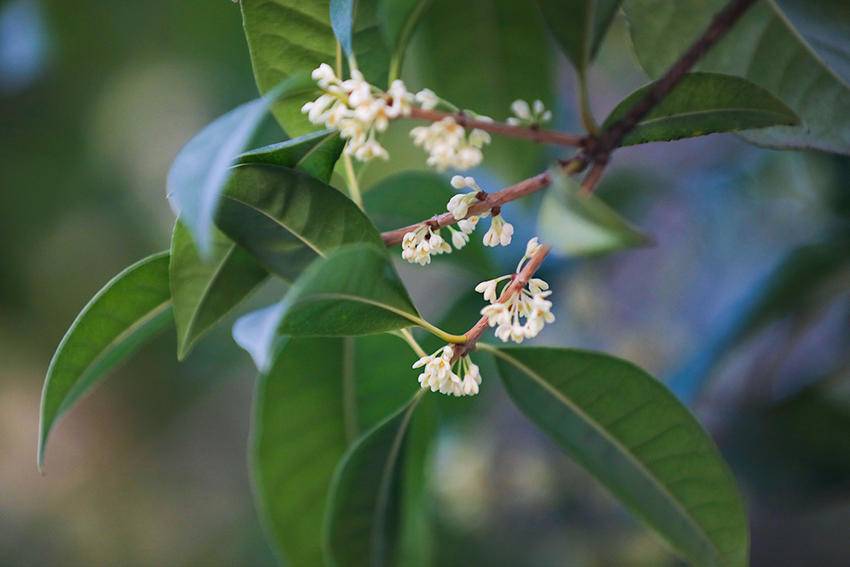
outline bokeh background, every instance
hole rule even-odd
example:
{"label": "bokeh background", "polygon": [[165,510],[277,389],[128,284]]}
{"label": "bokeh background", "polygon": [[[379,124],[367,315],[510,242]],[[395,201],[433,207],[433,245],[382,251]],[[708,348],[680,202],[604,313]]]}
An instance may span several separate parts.
{"label": "bokeh background", "polygon": [[[117,370],[55,429],[43,477],[35,468],[40,387],[53,350],[78,311],[113,274],[143,256],[167,248],[173,219],[165,198],[165,176],[174,153],[207,121],[256,95],[237,4],[222,0],[151,0],[144,2],[93,0],[0,0],[0,363],[0,565],[137,565],[210,566],[275,564],[254,511],[245,458],[255,374],[248,358],[229,339],[227,325],[213,333],[184,364],[176,363],[174,333],[165,333]],[[655,246],[597,258],[549,260],[544,275],[554,284],[557,321],[538,342],[606,350],[632,360],[665,380],[690,403],[728,458],[750,507],[753,565],[846,565],[850,552],[850,237],[850,159],[820,154],[760,150],[725,135],[621,150],[598,194],[655,238]],[[430,472],[440,565],[546,566],[677,565],[665,547],[512,407],[493,378],[467,414],[441,434]],[[466,5],[437,0],[414,44],[407,75],[411,88],[432,86],[452,100],[502,119],[512,98],[543,98],[556,110],[557,127],[576,130],[572,72],[529,7],[490,9],[506,2],[477,0]],[[625,25],[617,20],[590,77],[594,108],[600,117],[646,79],[631,55]],[[477,177],[490,189],[544,167],[556,154],[542,148],[499,143]],[[438,315],[451,295],[471,284],[468,274],[447,266],[425,272],[406,268],[402,271],[424,313]],[[512,204],[504,214],[521,229],[516,245],[494,256],[494,262],[510,266],[535,224],[535,203]],[[379,179],[395,169],[422,168],[423,155],[400,148],[392,165],[371,168],[366,178]],[[443,66],[468,64],[468,72],[449,78]],[[768,306],[752,325],[747,317],[761,302]],[[273,141],[282,135],[272,124],[261,137]],[[461,9],[476,17],[453,17]],[[547,61],[533,59],[542,48]]]}

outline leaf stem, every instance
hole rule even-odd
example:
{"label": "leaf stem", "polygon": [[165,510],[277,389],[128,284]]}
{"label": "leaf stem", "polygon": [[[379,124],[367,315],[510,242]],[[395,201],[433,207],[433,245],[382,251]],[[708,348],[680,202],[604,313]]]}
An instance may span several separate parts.
{"label": "leaf stem", "polygon": [[348,189],[350,197],[360,209],[363,209],[362,195],[350,155],[343,153],[342,157],[346,176]]}
{"label": "leaf stem", "polygon": [[461,344],[467,341],[466,335],[458,335],[450,334],[422,318],[417,318],[417,324],[424,329],[447,343],[457,344]]}
{"label": "leaf stem", "polygon": [[396,335],[404,340],[410,347],[420,358],[428,355],[424,350],[419,344],[408,329],[400,329]]}
{"label": "leaf stem", "polygon": [[578,88],[578,96],[580,109],[580,113],[582,124],[587,132],[594,136],[599,135],[599,127],[593,115],[589,101],[589,93],[586,72],[582,70],[577,74]]}

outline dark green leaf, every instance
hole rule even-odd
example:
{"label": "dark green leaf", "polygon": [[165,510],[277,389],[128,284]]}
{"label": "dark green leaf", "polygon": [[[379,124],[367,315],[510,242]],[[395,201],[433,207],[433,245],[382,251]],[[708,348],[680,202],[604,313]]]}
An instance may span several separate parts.
{"label": "dark green leaf", "polygon": [[[429,172],[404,172],[384,179],[370,189],[364,196],[365,209],[379,230],[384,231],[416,223],[446,211],[446,205],[451,197],[455,195],[449,182],[442,176]],[[492,262],[484,247],[479,232],[479,236],[473,235],[469,243],[461,250],[455,250],[444,258],[477,273],[492,273],[493,267]],[[444,228],[443,236],[450,242],[449,236]]]}
{"label": "dark green leaf", "polygon": [[345,336],[373,334],[397,329],[420,323],[421,319],[383,249],[364,244],[348,246],[335,251],[311,265],[295,283],[280,303],[245,316],[236,323],[233,330],[236,342],[252,355],[258,368],[263,370],[269,367],[281,335],[302,336]]}
{"label": "dark green leaf", "polygon": [[[178,343],[178,357],[182,359],[186,356],[194,343],[264,280],[268,273],[250,254],[215,229],[212,256],[204,260],[197,252],[185,227],[178,221],[172,240],[170,276]],[[318,132],[246,153],[239,157],[239,163],[266,163],[297,168],[325,182],[329,179],[342,148],[338,135]]]}
{"label": "dark green leaf", "polygon": [[[761,145],[785,148],[810,148],[850,154],[850,83],[846,74],[848,61],[846,49],[833,50],[833,58],[825,59],[817,54],[824,51],[822,44],[815,48],[795,29],[783,10],[784,2],[757,2],[699,65],[700,70],[743,76],[776,95],[798,115],[802,122],[799,126],[779,126],[742,134],[747,139]],[[706,27],[714,14],[724,6],[727,0],[627,0],[624,4],[634,45],[641,64],[653,78],[657,78],[685,51]],[[840,6],[826,19],[837,18],[844,20],[833,29],[840,29],[850,21],[850,11],[842,0],[828,0],[824,6]],[[841,69],[832,68],[836,60],[844,62]],[[788,6],[802,6],[800,2],[788,2]],[[822,2],[808,2],[805,4],[821,6]]]}
{"label": "dark green leaf", "polygon": [[602,354],[566,349],[524,347],[491,349],[497,358],[501,375],[509,394],[521,409],[627,506],[656,530],[693,564],[699,566],[743,566],[747,564],[748,550],[747,518],[733,478],[711,440],[696,420],[660,382],[630,363]]}
{"label": "dark green leaf", "polygon": [[[798,124],[799,120],[792,110],[768,91],[743,78],[713,73],[693,73],[685,76],[672,92],[645,117],[636,126],[623,140],[622,145],[626,146],[650,142],[667,141],[722,132],[728,132],[782,125]],[[622,101],[611,113],[606,120],[604,126],[608,126],[625,116],[630,109],[645,96],[652,84],[639,89]]]}
{"label": "dark green leaf", "polygon": [[43,466],[47,438],[56,421],[110,369],[132,353],[171,321],[171,303],[168,274],[169,256],[166,251],[147,258],[127,268],[116,276],[101,289],[81,311],[61,341],[50,363],[42,393],[38,457],[39,467]]}
{"label": "dark green leaf", "polygon": [[554,180],[552,186],[546,193],[540,206],[538,223],[541,239],[550,244],[555,253],[574,256],[594,255],[631,247],[648,245],[652,240],[636,229],[596,196],[592,195],[581,195],[577,184],[574,179],[553,170],[552,175]]}
{"label": "dark green leaf", "polygon": [[410,367],[413,356],[401,340],[386,334],[366,337],[324,338],[293,338],[287,341],[269,373],[260,377],[256,396],[251,448],[253,477],[257,502],[270,537],[291,565],[322,565],[322,521],[332,474],[345,450],[361,432],[372,428],[407,402],[419,386]]}
{"label": "dark green leaf", "polygon": [[237,157],[246,147],[269,107],[278,98],[285,99],[297,93],[315,89],[308,76],[296,75],[272,89],[266,96],[242,105],[215,120],[196,135],[181,149],[174,161],[168,174],[167,185],[168,195],[183,221],[193,234],[203,255],[209,252],[212,243],[213,219],[218,206],[221,193],[230,175],[230,169]]}
{"label": "dark green leaf", "polygon": [[347,243],[366,242],[382,246],[380,236],[370,221],[354,203],[340,192],[319,180],[299,171],[283,167],[250,164],[236,167],[223,197],[216,222],[223,232],[253,255],[270,271],[288,281],[296,279],[306,266],[317,257]]}
{"label": "dark green leaf", "polygon": [[178,345],[178,358],[182,360],[189,352],[194,344],[252,291],[267,278],[268,273],[253,257],[216,230],[214,234],[211,255],[206,261],[200,257],[186,227],[179,220],[175,225],[171,245],[170,278]]}
{"label": "dark green leaf", "polygon": [[623,0],[536,0],[550,29],[567,56],[580,73],[584,73],[596,54],[608,28],[622,1]]}
{"label": "dark green leaf", "polygon": [[413,414],[424,393],[420,391],[398,411],[365,435],[348,451],[336,472],[332,481],[326,520],[326,533],[330,564],[336,566],[354,567],[361,566],[371,567],[397,564],[394,559],[397,548],[399,509],[399,494],[402,489],[401,469],[405,448],[405,440]]}

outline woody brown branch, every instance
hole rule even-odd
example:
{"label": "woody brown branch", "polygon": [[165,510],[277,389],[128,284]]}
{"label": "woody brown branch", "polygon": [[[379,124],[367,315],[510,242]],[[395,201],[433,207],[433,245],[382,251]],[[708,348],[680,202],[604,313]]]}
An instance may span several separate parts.
{"label": "woody brown branch", "polygon": [[[570,145],[579,145],[583,150],[580,155],[560,163],[565,173],[579,173],[589,162],[594,164],[583,184],[583,193],[588,194],[594,190],[601,178],[610,155],[621,144],[624,137],[636,127],[640,120],[655,108],[719,39],[721,39],[757,0],[731,0],[715,17],[703,33],[654,85],[644,97],[634,105],[624,117],[607,128],[597,137],[580,137],[577,144],[573,144],[573,135],[556,133],[550,133],[570,137]],[[548,186],[551,182],[549,174],[544,172],[490,195],[483,201],[470,208],[470,215],[479,215],[505,203],[533,193]],[[435,229],[457,222],[450,213],[444,213],[429,219],[382,234],[382,238],[387,246],[399,244],[405,234],[427,222]],[[477,127],[494,132],[492,123],[473,120],[461,114],[450,114],[414,109],[412,117],[433,120],[452,115],[462,126]],[[513,129],[510,125],[499,125],[500,128]]]}
{"label": "woody brown branch", "polygon": [[[511,281],[502,291],[497,301],[499,303],[505,303],[514,295],[524,288],[540,267],[550,250],[550,246],[542,244],[521,270],[513,276]],[[466,339],[464,343],[460,344],[456,350],[453,361],[458,359],[475,349],[476,344],[489,325],[487,316],[483,316],[464,336]]]}
{"label": "woody brown branch", "polygon": [[449,113],[432,110],[427,110],[415,107],[411,111],[409,118],[436,122],[446,118],[452,118],[458,124],[466,128],[474,128],[508,137],[530,140],[539,143],[577,147],[581,145],[584,136],[579,135],[541,129],[533,126],[521,126],[491,121],[487,121],[473,118],[463,113]]}

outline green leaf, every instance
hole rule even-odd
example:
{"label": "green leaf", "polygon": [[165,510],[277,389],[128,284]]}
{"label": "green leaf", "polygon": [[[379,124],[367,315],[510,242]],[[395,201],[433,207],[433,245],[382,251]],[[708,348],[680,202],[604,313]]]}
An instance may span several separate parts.
{"label": "green leaf", "polygon": [[200,257],[187,228],[179,220],[175,225],[171,243],[170,282],[174,306],[174,318],[177,329],[178,359],[184,359],[198,340],[266,279],[268,272],[249,254],[218,231],[214,233],[211,257],[206,261]]}
{"label": "green leaf", "polygon": [[[632,131],[624,137],[622,145],[626,146],[650,142],[667,141],[722,132],[728,132],[782,125],[798,124],[799,120],[792,110],[768,91],[743,78],[713,73],[693,73],[684,76],[682,80],[667,97],[642,119]],[[645,96],[652,86],[651,84],[640,88],[618,104],[605,121],[604,126],[609,126],[626,115],[631,108]]]}
{"label": "green leaf", "polygon": [[399,510],[399,494],[402,489],[401,469],[405,450],[405,441],[414,412],[423,396],[422,390],[398,411],[365,435],[349,450],[333,477],[326,519],[326,534],[330,565],[343,565],[347,567],[393,565],[397,546]]}
{"label": "green leaf", "polygon": [[171,319],[171,303],[168,275],[169,256],[166,251],[139,261],[118,274],[99,291],[82,310],[64,336],[50,363],[42,392],[38,456],[39,467],[43,466],[48,435],[59,418],[75,404],[105,373],[132,353],[166,326]]}
{"label": "green leaf", "polygon": [[815,2],[808,0],[777,0],[777,5],[781,12],[804,38],[808,44],[824,62],[827,67],[833,71],[846,83],[850,83],[850,46],[846,40],[850,35],[850,4],[843,0],[819,0]]}
{"label": "green leaf", "polygon": [[541,239],[550,244],[556,254],[576,256],[595,255],[631,247],[648,245],[652,240],[630,224],[595,195],[582,195],[575,179],[552,170],[553,182],[552,187],[547,191],[540,206],[538,223]]}
{"label": "green leaf", "polygon": [[580,73],[584,73],[595,56],[608,28],[623,0],[536,0],[551,31],[569,59]]}
{"label": "green leaf", "polygon": [[[244,27],[255,77],[260,92],[268,92],[284,79],[299,73],[309,73],[323,62],[335,67],[336,57],[336,39],[330,23],[329,0],[241,0],[241,7]],[[373,84],[381,85],[385,80],[388,63],[388,53],[383,44],[375,17],[374,0],[364,1],[357,8],[353,47],[360,69]],[[299,136],[316,129],[301,111],[303,104],[315,97],[314,93],[306,93],[279,101],[271,108],[276,118],[289,136]]]}
{"label": "green leaf", "polygon": [[298,277],[307,265],[317,257],[345,244],[363,242],[383,246],[380,235],[366,216],[350,199],[325,183],[300,171],[283,167],[250,164],[236,167],[223,196],[216,223],[224,233],[249,252],[270,271],[289,282]]}
{"label": "green leaf", "polygon": [[[212,255],[207,259],[201,258],[196,249],[185,226],[178,221],[172,239],[170,275],[178,344],[178,358],[183,359],[197,340],[237,305],[266,278],[267,272],[251,255],[217,230],[214,231]],[[323,131],[248,152],[239,157],[239,163],[270,163],[299,169],[327,182],[342,148],[339,136]]]}
{"label": "green leaf", "polygon": [[386,334],[354,338],[292,338],[287,341],[269,373],[260,376],[255,400],[251,447],[252,474],[256,499],[267,532],[290,565],[322,565],[322,527],[331,477],[346,448],[364,431],[370,429],[407,402],[419,386],[410,367],[411,358],[415,358],[398,338]]}
{"label": "green leaf", "polygon": [[[364,196],[365,209],[379,230],[385,231],[412,224],[446,211],[446,204],[456,193],[445,178],[432,172],[411,172],[397,174],[384,179],[368,190]],[[469,243],[462,250],[455,250],[443,258],[477,273],[492,273],[493,265],[480,236],[473,235]],[[450,242],[448,229],[444,229],[443,236]],[[399,253],[396,247],[392,253]]]}
{"label": "green leaf", "polygon": [[[499,119],[509,114],[511,104],[515,99],[542,100],[547,108],[554,108],[559,96],[555,93],[555,59],[542,16],[526,2],[511,0],[434,0],[421,19],[409,56],[421,83],[460,107]],[[523,140],[515,140],[494,136],[492,143],[485,149],[483,166],[506,179],[526,177],[538,172],[549,161],[541,147]]]}
{"label": "green leaf", "polygon": [[606,355],[569,349],[524,347],[491,349],[497,358],[501,375],[509,394],[522,410],[638,516],[649,524],[686,558],[696,566],[743,566],[747,564],[748,544],[747,518],[733,478],[711,440],[696,420],[660,382],[630,363]]}
{"label": "green leaf", "polygon": [[298,75],[290,78],[273,89],[264,97],[244,104],[218,118],[193,137],[178,153],[168,174],[167,189],[169,198],[194,236],[202,253],[208,255],[212,242],[213,220],[222,191],[230,175],[230,169],[237,157],[245,148],[261,122],[271,103],[278,98],[286,98],[302,91],[315,89],[308,76]]}
{"label": "green leaf", "polygon": [[405,52],[420,19],[432,0],[378,0],[378,16],[380,25],[391,54],[391,65],[390,78],[397,78],[400,74],[400,69],[404,58]]}
{"label": "green leaf", "polygon": [[[824,51],[822,43],[816,50],[809,41],[813,36],[799,33],[783,10],[784,2],[757,2],[735,26],[708,54],[697,69],[742,76],[775,94],[798,115],[802,122],[799,126],[779,126],[742,134],[747,140],[764,146],[784,148],[811,148],[841,153],[850,153],[850,81],[846,75],[848,61],[846,49],[833,51],[833,58],[825,59],[819,54]],[[627,0],[624,5],[632,38],[639,60],[650,76],[657,78],[686,50],[705,28],[711,19],[725,5],[725,0]],[[850,23],[850,11],[841,0],[827,0],[825,6],[839,6],[831,15],[844,23],[835,23],[837,29]],[[836,60],[845,62],[843,69],[834,67]],[[800,2],[787,2],[788,6],[802,6]],[[821,2],[805,4],[821,6]]]}
{"label": "green leaf", "polygon": [[269,367],[281,335],[302,336],[347,336],[373,334],[402,328],[423,322],[383,249],[364,244],[348,246],[335,251],[311,265],[295,283],[280,303],[242,317],[235,325],[233,332],[235,341],[251,354],[258,368],[263,371]]}

